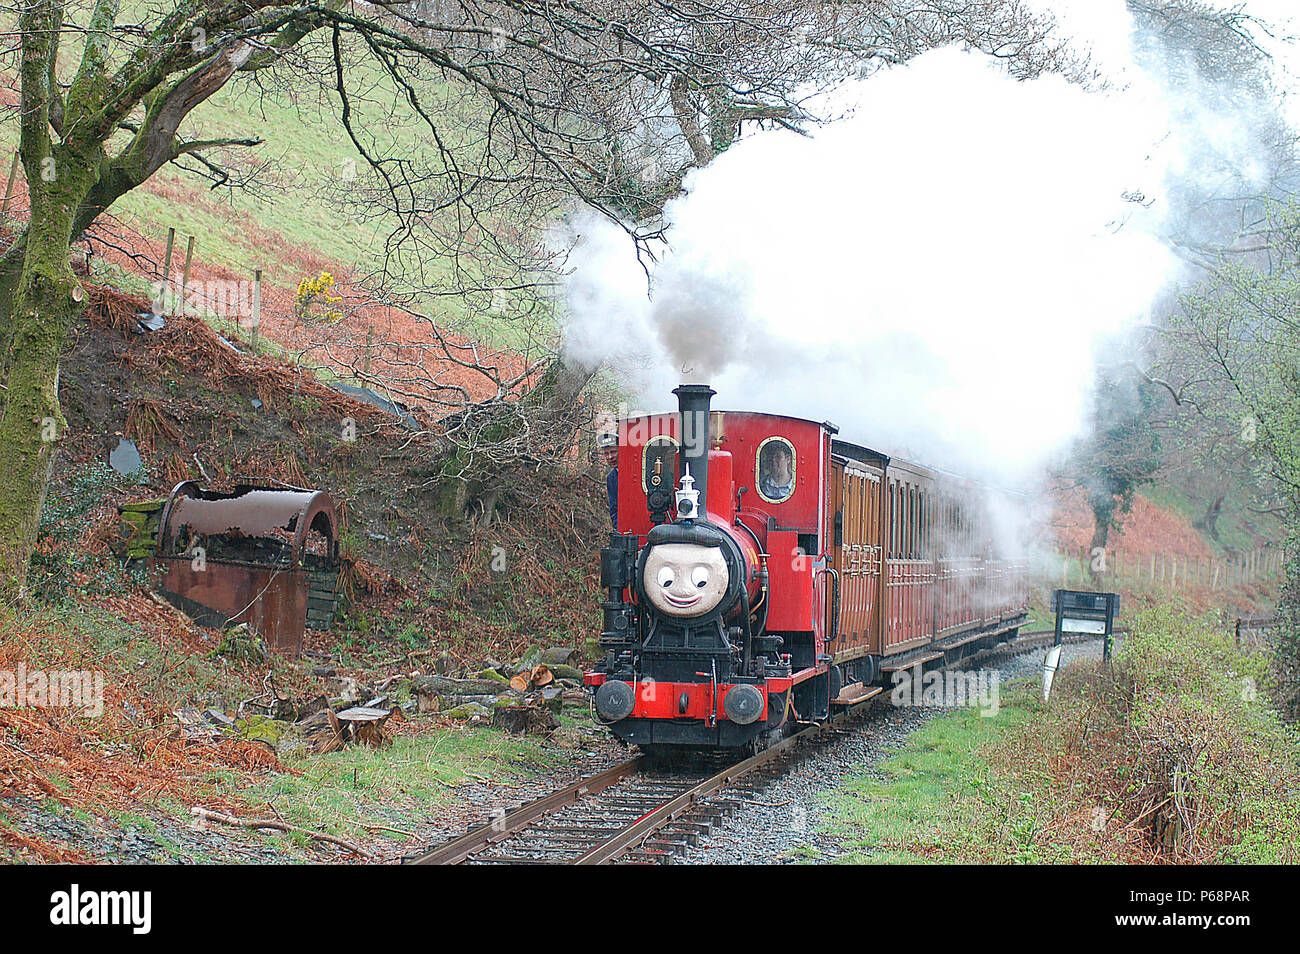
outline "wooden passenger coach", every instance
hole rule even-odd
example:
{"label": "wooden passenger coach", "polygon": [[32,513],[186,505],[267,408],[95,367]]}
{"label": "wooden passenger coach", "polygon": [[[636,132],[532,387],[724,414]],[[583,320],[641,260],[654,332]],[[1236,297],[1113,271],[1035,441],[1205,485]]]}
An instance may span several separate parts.
{"label": "wooden passenger coach", "polygon": [[950,648],[970,640],[1016,628],[1023,621],[1027,600],[1024,566],[998,555],[988,498],[996,492],[971,482],[833,439],[829,470],[831,527],[827,563],[841,574],[838,623],[833,655],[834,663],[862,670],[874,667],[851,664],[869,656],[885,667],[928,647]]}

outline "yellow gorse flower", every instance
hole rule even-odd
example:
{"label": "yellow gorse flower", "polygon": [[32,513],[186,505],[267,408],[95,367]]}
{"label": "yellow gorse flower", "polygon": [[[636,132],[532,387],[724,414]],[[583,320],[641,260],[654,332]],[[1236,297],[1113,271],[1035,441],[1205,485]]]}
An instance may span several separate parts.
{"label": "yellow gorse flower", "polygon": [[319,313],[313,312],[312,305],[318,300],[329,306],[342,301],[342,297],[334,293],[335,278],[329,272],[323,271],[316,278],[304,278],[299,284],[295,298],[295,313],[301,318],[329,322],[341,321],[344,315],[336,309],[328,308]]}

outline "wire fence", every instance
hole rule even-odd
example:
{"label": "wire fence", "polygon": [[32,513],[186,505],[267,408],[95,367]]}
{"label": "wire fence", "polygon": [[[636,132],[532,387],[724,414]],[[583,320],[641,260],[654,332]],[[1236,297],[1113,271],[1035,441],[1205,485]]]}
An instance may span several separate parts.
{"label": "wire fence", "polygon": [[1228,590],[1243,586],[1278,582],[1286,559],[1280,547],[1261,547],[1226,557],[1189,556],[1185,554],[1084,548],[1076,553],[1058,553],[1045,574],[1051,583],[1065,587],[1075,584],[1092,586],[1100,582],[1109,586],[1134,583],[1175,590],[1194,588],[1213,590]]}

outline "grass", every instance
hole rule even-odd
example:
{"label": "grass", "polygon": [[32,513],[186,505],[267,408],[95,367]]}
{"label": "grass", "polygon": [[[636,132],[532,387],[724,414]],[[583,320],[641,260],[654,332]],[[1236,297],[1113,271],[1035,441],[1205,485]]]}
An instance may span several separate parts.
{"label": "grass", "polygon": [[851,853],[843,860],[876,862],[1053,863],[1294,863],[1300,859],[1300,738],[1266,704],[1267,656],[1242,653],[1212,621],[1164,609],[1140,613],[1110,670],[1082,660],[1059,675],[1050,705],[1043,704],[1036,684],[1024,683],[1003,691],[1000,714],[984,720],[973,709],[937,717],[910,738],[906,750],[870,773],[853,777],[825,800],[829,830],[842,836]]}
{"label": "grass", "polygon": [[[23,618],[21,629],[12,621],[0,621],[0,632],[11,650],[22,649],[20,656],[30,669],[103,670],[106,689],[128,683],[142,689],[158,707],[181,707],[200,699],[233,703],[253,686],[227,666],[222,658],[162,648],[138,628],[88,601],[54,603],[39,607]],[[277,658],[271,665],[283,665]]]}
{"label": "grass", "polygon": [[[215,763],[192,767],[195,794],[182,798],[167,793],[151,806],[172,819],[188,819],[193,797],[244,803],[247,815],[275,815],[294,825],[368,843],[383,840],[424,844],[423,835],[440,814],[463,801],[459,786],[487,778],[506,788],[546,774],[568,760],[565,740],[583,736],[590,724],[566,714],[556,739],[546,742],[476,726],[424,727],[398,735],[382,750],[359,746],[328,754],[292,753],[283,756],[278,768],[253,771]],[[195,704],[232,708],[238,700],[260,691],[221,657],[163,651],[136,627],[116,619],[106,610],[76,602],[42,607],[31,617],[0,624],[7,650],[32,668],[104,669],[106,689],[130,683],[132,695],[145,691],[158,712]],[[136,830],[159,840],[163,854],[178,860],[189,858],[194,849],[168,839],[168,829],[144,812],[105,805],[104,818],[118,828]],[[80,745],[91,758],[134,743],[119,713],[111,713],[113,726],[93,720],[86,722]],[[301,834],[251,835],[231,829],[232,839],[279,846],[287,860],[302,859],[302,848],[320,846]],[[92,833],[100,824],[75,805],[66,809],[52,799],[45,802],[45,811],[69,812]],[[70,794],[77,787],[46,763],[42,774],[54,789]],[[277,684],[289,684],[290,672],[277,674]],[[275,659],[261,665],[277,667],[295,665]],[[148,759],[147,747],[136,750],[134,758]],[[114,784],[107,774],[96,785]]]}
{"label": "grass", "polygon": [[[283,771],[263,779],[241,792],[250,805],[266,804],[289,823],[351,839],[369,840],[377,835],[404,843],[420,829],[426,829],[439,813],[461,801],[457,786],[487,777],[502,785],[543,774],[564,759],[559,750],[545,748],[530,738],[508,736],[496,730],[466,726],[396,737],[391,746],[380,750],[359,746],[328,754],[285,757]],[[281,837],[296,844],[305,844],[303,837],[290,833]]]}
{"label": "grass", "polygon": [[907,749],[879,767],[879,775],[859,774],[827,797],[824,808],[832,820],[829,830],[844,837],[850,852],[836,860],[847,863],[887,863],[894,864],[991,861],[1009,858],[1027,861],[1055,860],[1036,856],[1033,843],[1037,816],[1008,825],[997,808],[1006,799],[1023,797],[1000,784],[982,753],[997,736],[1025,723],[1031,716],[1025,707],[1004,702],[998,716],[984,719],[973,709],[937,717],[909,737]]}
{"label": "grass", "polygon": [[[1221,555],[1237,550],[1250,550],[1257,546],[1259,535],[1272,536],[1271,531],[1260,529],[1258,514],[1252,513],[1249,504],[1249,498],[1241,485],[1234,483],[1229,494],[1225,497],[1217,526],[1219,537],[1218,542],[1201,533],[1204,542]],[[1185,488],[1171,482],[1163,482],[1145,486],[1140,495],[1156,507],[1178,514],[1193,525],[1204,516],[1207,504],[1206,500],[1193,500]]]}

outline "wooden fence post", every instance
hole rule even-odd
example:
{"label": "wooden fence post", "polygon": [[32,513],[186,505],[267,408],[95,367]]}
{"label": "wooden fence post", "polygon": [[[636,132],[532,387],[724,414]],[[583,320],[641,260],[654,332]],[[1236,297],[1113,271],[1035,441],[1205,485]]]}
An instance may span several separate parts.
{"label": "wooden fence post", "polygon": [[260,286],[262,271],[259,269],[255,269],[252,294],[251,339],[251,348],[255,355],[257,351],[257,344],[260,322]]}
{"label": "wooden fence post", "polygon": [[175,227],[169,227],[166,243],[163,268],[162,277],[166,282],[170,283],[170,273],[172,258],[175,235]]}
{"label": "wooden fence post", "polygon": [[195,243],[195,238],[192,234],[188,239],[187,249],[183,269],[182,281],[180,290],[181,294],[181,313],[184,314],[186,293],[189,282],[192,256]]}
{"label": "wooden fence post", "polygon": [[20,156],[19,152],[15,150],[11,164],[4,196],[3,200],[3,204],[0,208],[0,218],[7,216],[12,196],[12,192],[18,168]]}

